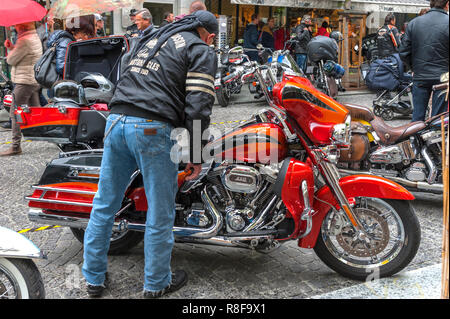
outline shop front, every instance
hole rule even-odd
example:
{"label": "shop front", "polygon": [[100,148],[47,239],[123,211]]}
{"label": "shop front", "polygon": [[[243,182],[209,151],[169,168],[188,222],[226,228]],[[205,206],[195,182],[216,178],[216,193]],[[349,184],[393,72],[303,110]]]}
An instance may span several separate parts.
{"label": "shop front", "polygon": [[264,23],[271,17],[275,18],[276,29],[285,29],[284,34],[288,34],[292,28],[299,24],[302,16],[308,13],[314,20],[313,32],[315,36],[323,22],[328,22],[329,26],[328,31],[337,30],[343,34],[344,38],[340,45],[339,63],[346,69],[346,75],[343,80],[346,87],[360,87],[364,85],[360,75],[360,67],[363,61],[360,50],[355,50],[355,46],[361,49],[362,39],[367,35],[374,32],[383,25],[385,16],[390,12],[395,12],[397,20],[397,26],[400,31],[404,23],[416,17],[421,9],[429,7],[429,1],[425,0],[355,0],[349,1],[337,0],[223,0],[206,0],[205,3],[210,11],[218,15],[228,16],[230,26],[228,39],[230,47],[236,44],[242,38],[246,26],[252,14],[257,13]]}

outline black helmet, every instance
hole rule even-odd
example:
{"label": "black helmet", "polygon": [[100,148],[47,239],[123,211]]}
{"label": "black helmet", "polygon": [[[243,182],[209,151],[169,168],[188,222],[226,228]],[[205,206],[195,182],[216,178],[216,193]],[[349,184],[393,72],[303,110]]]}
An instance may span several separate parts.
{"label": "black helmet", "polygon": [[329,36],[329,37],[333,39],[337,42],[341,41],[343,40],[343,36],[342,36],[341,32],[337,31],[332,31]]}
{"label": "black helmet", "polygon": [[57,102],[72,102],[78,104],[85,104],[86,102],[84,95],[84,91],[82,86],[77,83],[77,82],[69,80],[63,80],[55,83],[52,87],[54,94],[53,100]]}
{"label": "black helmet", "polygon": [[82,78],[80,82],[84,90],[85,96],[87,101],[94,103],[95,102],[105,103],[109,103],[111,100],[115,89],[114,84],[101,74],[99,73],[89,73]]}

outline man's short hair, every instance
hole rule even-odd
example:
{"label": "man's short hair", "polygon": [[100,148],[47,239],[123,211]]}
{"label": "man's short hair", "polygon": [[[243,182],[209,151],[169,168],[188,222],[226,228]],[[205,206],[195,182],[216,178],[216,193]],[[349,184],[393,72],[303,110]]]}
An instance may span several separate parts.
{"label": "man's short hair", "polygon": [[385,24],[389,24],[394,18],[395,20],[395,16],[394,13],[388,13],[386,17],[385,18]]}
{"label": "man's short hair", "polygon": [[253,21],[258,18],[258,14],[254,13],[253,15],[252,13],[251,20],[252,21]]}
{"label": "man's short hair", "polygon": [[430,0],[430,7],[433,8],[437,8],[444,9],[449,0]]}
{"label": "man's short hair", "polygon": [[202,10],[207,10],[206,6],[203,1],[202,1],[196,0],[198,1],[193,1],[190,5],[189,10],[189,14],[193,14],[191,13]]}
{"label": "man's short hair", "polygon": [[139,9],[136,13],[136,16],[140,14],[141,14],[142,18],[142,19],[147,20],[149,20],[151,23],[152,17],[152,16],[149,10],[145,8],[144,8],[140,10]]}
{"label": "man's short hair", "polygon": [[167,19],[172,13],[170,12],[165,12],[163,15],[163,19]]}

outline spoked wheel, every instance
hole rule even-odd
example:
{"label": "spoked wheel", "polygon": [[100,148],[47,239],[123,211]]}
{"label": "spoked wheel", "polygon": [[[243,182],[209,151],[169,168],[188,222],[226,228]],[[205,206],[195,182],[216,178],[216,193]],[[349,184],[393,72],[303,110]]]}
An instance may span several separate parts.
{"label": "spoked wheel", "polygon": [[416,254],[419,247],[421,235],[419,222],[409,201],[392,200],[360,197],[356,199],[354,210],[366,231],[367,237],[357,233],[345,217],[336,212],[330,212],[323,221],[320,233],[314,250],[320,259],[332,269],[344,276],[358,280],[366,280],[369,276],[379,278],[393,275],[407,266]]}
{"label": "spoked wheel", "polygon": [[39,270],[33,261],[29,259],[9,258],[0,258],[0,299],[45,299],[45,291],[43,282]]}
{"label": "spoked wheel", "polygon": [[394,113],[391,108],[386,108],[382,114],[381,113],[381,118],[382,116],[383,120],[388,121],[392,120],[394,117]]}
{"label": "spoked wheel", "polygon": [[376,116],[381,117],[384,110],[380,105],[376,105],[373,107],[373,111]]}

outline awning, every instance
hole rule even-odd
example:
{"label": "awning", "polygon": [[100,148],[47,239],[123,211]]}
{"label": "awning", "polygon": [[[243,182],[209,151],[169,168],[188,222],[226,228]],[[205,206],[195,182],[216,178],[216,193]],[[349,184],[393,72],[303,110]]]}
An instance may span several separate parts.
{"label": "awning", "polygon": [[[348,11],[359,12],[385,12],[408,13],[418,13],[423,8],[429,8],[429,0],[351,0],[351,9]],[[344,9],[344,0],[231,0],[231,3],[235,4],[258,5],[270,6],[287,7],[326,9]]]}

